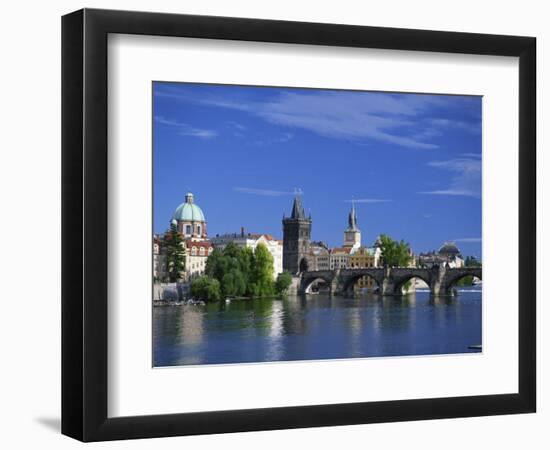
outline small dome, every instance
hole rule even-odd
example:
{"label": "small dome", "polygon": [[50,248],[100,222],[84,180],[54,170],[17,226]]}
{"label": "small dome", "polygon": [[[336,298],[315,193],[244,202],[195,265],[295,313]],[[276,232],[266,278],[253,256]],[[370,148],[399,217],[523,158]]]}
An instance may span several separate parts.
{"label": "small dome", "polygon": [[451,242],[447,242],[443,244],[443,246],[439,249],[439,253],[442,254],[452,255],[456,255],[460,254],[460,251],[455,244],[455,243]]}
{"label": "small dome", "polygon": [[172,221],[198,221],[205,222],[205,217],[201,209],[198,205],[194,204],[194,198],[192,193],[188,193],[185,197],[185,202],[179,205],[176,209],[172,217]]}

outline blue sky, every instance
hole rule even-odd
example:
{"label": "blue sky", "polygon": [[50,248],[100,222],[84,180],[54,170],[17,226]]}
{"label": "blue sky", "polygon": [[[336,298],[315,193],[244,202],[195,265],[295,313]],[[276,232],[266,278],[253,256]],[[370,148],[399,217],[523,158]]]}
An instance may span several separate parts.
{"label": "blue sky", "polygon": [[165,232],[174,209],[183,201],[186,191],[194,192],[196,203],[205,211],[209,235],[239,231],[242,225],[248,232],[268,233],[282,239],[282,216],[290,213],[295,189],[302,189],[305,209],[312,214],[312,238],[336,246],[341,245],[352,198],[355,202],[364,245],[370,245],[381,232],[409,242],[416,253],[436,249],[445,241],[454,240],[465,255],[481,256],[481,97],[240,86],[155,82],[153,86],[154,232]]}

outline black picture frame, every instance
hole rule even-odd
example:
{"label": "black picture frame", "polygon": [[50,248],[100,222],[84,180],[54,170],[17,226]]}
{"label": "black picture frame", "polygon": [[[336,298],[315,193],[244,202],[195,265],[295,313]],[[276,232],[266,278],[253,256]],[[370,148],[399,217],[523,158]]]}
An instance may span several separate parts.
{"label": "black picture frame", "polygon": [[[62,433],[83,441],[91,441],[341,425],[535,412],[536,406],[536,73],[536,38],[527,37],[402,29],[235,18],[84,9],[62,17]],[[108,242],[107,219],[107,38],[109,33],[285,43],[488,55],[519,56],[519,261],[519,381],[518,392],[506,394],[306,406],[108,418],[107,297]]]}

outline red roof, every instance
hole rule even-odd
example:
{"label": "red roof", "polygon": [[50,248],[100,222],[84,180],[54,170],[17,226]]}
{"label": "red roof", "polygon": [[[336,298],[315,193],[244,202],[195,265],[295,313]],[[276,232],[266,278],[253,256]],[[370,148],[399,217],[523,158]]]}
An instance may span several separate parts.
{"label": "red roof", "polygon": [[185,243],[186,243],[186,247],[189,248],[195,247],[199,248],[201,247],[208,248],[212,247],[212,245],[210,241],[198,241],[186,240]]}

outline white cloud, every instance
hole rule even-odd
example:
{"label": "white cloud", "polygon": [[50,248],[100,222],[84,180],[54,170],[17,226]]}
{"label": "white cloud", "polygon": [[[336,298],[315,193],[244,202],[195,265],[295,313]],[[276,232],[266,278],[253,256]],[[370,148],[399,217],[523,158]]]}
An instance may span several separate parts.
{"label": "white cloud", "polygon": [[248,128],[240,123],[233,121],[228,121],[227,124],[231,127],[240,131],[244,131]]}
{"label": "white cloud", "polygon": [[434,126],[442,128],[452,128],[462,130],[472,134],[481,134],[481,121],[467,122],[459,120],[455,120],[439,118],[430,119],[430,123]]}
{"label": "white cloud", "polygon": [[282,191],[276,190],[260,189],[256,188],[238,187],[234,187],[233,190],[237,192],[256,195],[276,197],[281,196],[292,195],[295,193],[293,192]]}
{"label": "white cloud", "polygon": [[206,139],[210,139],[217,136],[218,134],[216,131],[196,128],[186,123],[175,121],[176,120],[167,119],[161,116],[156,116],[155,121],[160,124],[169,126],[174,127],[179,135],[184,136],[189,136],[201,138]]}
{"label": "white cloud", "polygon": [[397,133],[415,126],[415,122],[411,120],[418,112],[421,107],[421,103],[400,100],[388,94],[379,94],[339,92],[299,93],[283,92],[273,101],[263,104],[254,113],[268,122],[288,127],[305,129],[320,135],[327,137],[355,140],[369,138],[406,147],[422,149],[429,149],[438,148],[435,144],[419,140]]}
{"label": "white cloud", "polygon": [[461,158],[444,161],[433,161],[427,164],[432,167],[439,168],[453,172],[456,174],[451,180],[450,184],[447,188],[436,190],[418,192],[421,194],[458,196],[468,196],[477,198],[481,198],[481,160],[477,159]]}
{"label": "white cloud", "polygon": [[386,202],[390,202],[393,200],[387,199],[367,198],[361,198],[357,199],[345,200],[347,202],[352,202],[362,204],[382,203]]}
{"label": "white cloud", "polygon": [[155,95],[205,105],[238,110],[257,116],[270,123],[292,128],[300,128],[327,137],[357,141],[369,139],[415,149],[435,149],[440,147],[431,140],[441,135],[440,128],[453,126],[457,128],[469,129],[470,123],[443,119],[420,120],[419,116],[434,112],[434,108],[439,109],[446,109],[465,99],[459,97],[451,100],[444,96],[422,95],[398,95],[385,93],[315,90],[310,92],[282,90],[268,101],[260,102],[255,99],[244,96],[228,95],[222,97],[214,95],[211,90],[205,90],[199,94],[193,91],[181,89],[175,90],[166,88],[156,90]]}
{"label": "white cloud", "polygon": [[261,146],[283,143],[287,142],[294,138],[294,134],[292,133],[284,133],[281,137],[271,138],[259,139],[253,142],[253,144]]}
{"label": "white cloud", "polygon": [[469,238],[465,238],[453,239],[454,242],[474,243],[478,243],[482,241],[482,238],[471,237]]}
{"label": "white cloud", "polygon": [[460,155],[460,156],[464,158],[468,158],[481,159],[482,156],[481,153],[464,153]]}

